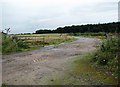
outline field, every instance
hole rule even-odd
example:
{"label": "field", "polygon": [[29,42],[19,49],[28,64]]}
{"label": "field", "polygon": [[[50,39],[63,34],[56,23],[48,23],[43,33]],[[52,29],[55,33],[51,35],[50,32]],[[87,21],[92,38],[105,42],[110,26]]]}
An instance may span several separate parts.
{"label": "field", "polygon": [[4,54],[12,52],[25,51],[36,49],[38,49],[40,47],[50,45],[54,45],[59,44],[65,42],[70,42],[76,40],[78,40],[72,36],[69,36],[65,34],[31,34],[27,35],[9,35],[8,39],[4,34],[3,36],[2,49],[3,49],[2,53]]}
{"label": "field", "polygon": [[16,37],[26,43],[28,43],[26,44],[30,47],[37,46],[41,46],[54,45],[65,42],[70,42],[77,39],[73,38],[73,36],[69,36],[65,34],[33,34],[31,35],[16,35]]}
{"label": "field", "polygon": [[91,38],[95,38],[99,39],[106,40],[106,33],[105,32],[101,32],[95,33],[87,32],[85,33],[68,33],[68,35],[75,36],[87,37]]}

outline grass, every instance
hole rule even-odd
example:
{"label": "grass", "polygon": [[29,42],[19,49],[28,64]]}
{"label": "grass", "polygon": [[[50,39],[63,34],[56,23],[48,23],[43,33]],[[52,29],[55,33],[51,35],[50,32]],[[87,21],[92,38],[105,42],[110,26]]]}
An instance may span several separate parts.
{"label": "grass", "polygon": [[[44,46],[50,45],[54,45],[59,44],[65,42],[70,42],[76,40],[77,40],[77,39],[71,36],[69,36],[65,34],[39,34],[23,35],[9,35],[8,39],[7,37],[6,39],[6,35],[3,34],[2,47],[3,50],[2,53],[3,54],[14,52],[27,51],[37,49],[41,47],[42,45],[43,47],[43,37],[44,39]],[[26,36],[24,37],[23,37],[15,38],[13,41],[12,36]],[[36,36],[38,37],[33,37]]]}
{"label": "grass", "polygon": [[[65,67],[64,72],[59,72],[59,74],[55,74],[45,80],[44,79],[43,85],[45,83],[52,85],[92,85],[98,84],[96,85],[117,85],[117,79],[119,75],[120,77],[120,71],[118,71],[118,66],[120,65],[118,61],[120,57],[120,40],[117,36],[119,35],[114,35],[110,40],[106,40],[98,47],[97,51],[90,53],[89,54],[79,58],[77,58],[69,62],[69,66]],[[80,54],[76,54],[74,55],[78,55]]]}
{"label": "grass", "polygon": [[65,42],[69,42],[77,40],[77,39],[70,36],[58,36],[54,37],[52,36],[48,36],[50,37],[46,37],[45,40],[46,45],[51,45],[56,44],[54,45],[59,44]]}
{"label": "grass", "polygon": [[[64,35],[68,35],[64,33],[65,34],[54,33],[50,33],[52,34],[29,34],[23,35],[25,34],[21,35],[17,35],[17,36],[42,36],[40,37],[45,36],[55,36]],[[12,35],[12,36],[16,36],[16,35]]]}
{"label": "grass", "polygon": [[105,41],[106,39],[106,37],[104,36],[93,36],[87,35],[89,36],[81,36],[84,37],[93,38],[100,39]]}
{"label": "grass", "polygon": [[91,60],[90,56],[91,56],[95,53],[91,53],[87,55],[79,58],[74,59],[74,60],[69,61],[68,65],[64,68],[64,72],[59,72],[59,75],[57,72],[52,75],[51,76],[46,78],[47,79],[44,79],[42,84],[51,85],[97,85],[95,84],[100,85],[104,85],[102,84],[111,85],[116,85],[116,79],[113,79],[115,78],[111,76],[104,73],[105,72],[99,72],[101,71],[97,70],[91,66]]}
{"label": "grass", "polygon": [[[94,53],[90,53],[92,54],[89,54],[81,58],[79,58],[75,60],[74,61],[76,67],[75,68],[76,72],[75,70],[76,74],[81,75],[79,74],[87,75],[88,74],[89,76],[89,73],[92,77],[93,75],[92,80],[96,81],[100,81],[106,84],[116,85],[117,82],[115,78],[110,75],[108,75],[103,72],[101,72],[93,67],[92,67],[91,63],[91,59]],[[86,76],[86,79],[88,79],[88,76]]]}
{"label": "grass", "polygon": [[118,71],[119,62],[118,62],[120,59],[119,60],[120,56],[120,48],[119,50],[120,46],[120,38],[119,38],[116,36],[113,37],[109,40],[103,42],[96,52],[94,54],[92,57],[91,63],[92,62],[93,62],[93,66],[97,67],[101,69],[103,68],[109,72],[109,74],[111,74],[115,76],[120,76],[120,71]]}
{"label": "grass", "polygon": [[2,86],[6,86],[8,84],[4,82],[3,81]]}
{"label": "grass", "polygon": [[91,32],[87,32],[83,33],[68,33],[68,35],[78,36],[85,35],[93,35],[97,36],[99,33],[99,37],[101,35],[105,35],[107,33],[103,32],[99,32],[95,33]]}
{"label": "grass", "polygon": [[86,37],[91,38],[95,38],[103,40],[106,40],[105,32],[91,33],[93,32],[88,32],[84,33],[68,33],[68,35],[75,36]]}
{"label": "grass", "polygon": [[[44,43],[45,43],[45,45],[55,45],[55,44],[63,43],[63,42],[71,42],[71,41],[77,40],[77,39],[70,36],[67,36],[67,35],[63,34],[62,35],[61,34],[33,34],[33,35],[17,35],[17,36],[30,36],[30,37],[22,37],[20,38],[22,40],[27,38],[28,40],[25,40],[25,42],[28,42],[28,45],[31,47],[32,46],[34,45],[34,46],[42,46],[43,44],[42,43],[43,43],[43,38],[44,38]],[[30,44],[30,43],[34,43],[36,41],[38,42],[36,44]],[[32,37],[32,36],[37,36],[37,37]],[[40,36],[38,37],[38,36]],[[29,43],[29,42],[31,42]]]}
{"label": "grass", "polygon": [[4,54],[8,53],[21,51],[21,49],[25,49],[29,47],[28,46],[24,44],[20,39],[20,41],[16,39],[13,40],[11,37],[4,34],[2,34],[2,53],[0,54]]}

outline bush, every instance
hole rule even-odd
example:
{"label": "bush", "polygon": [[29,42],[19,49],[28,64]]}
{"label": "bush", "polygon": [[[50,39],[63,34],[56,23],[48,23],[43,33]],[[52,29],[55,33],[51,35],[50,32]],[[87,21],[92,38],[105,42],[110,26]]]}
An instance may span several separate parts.
{"label": "bush", "polygon": [[118,60],[120,60],[120,38],[116,37],[115,37],[111,38],[111,39],[106,41],[101,44],[99,50],[98,48],[97,52],[95,52],[93,57],[92,58],[92,62],[94,62],[98,65],[102,66],[107,69],[111,71],[112,72],[114,72],[117,76],[119,74],[118,69],[119,64]]}
{"label": "bush", "polygon": [[18,38],[12,39],[13,38],[4,34],[2,34],[2,54],[6,54],[7,53],[21,51],[23,49],[28,48],[28,46],[23,43],[23,41],[16,39]]}

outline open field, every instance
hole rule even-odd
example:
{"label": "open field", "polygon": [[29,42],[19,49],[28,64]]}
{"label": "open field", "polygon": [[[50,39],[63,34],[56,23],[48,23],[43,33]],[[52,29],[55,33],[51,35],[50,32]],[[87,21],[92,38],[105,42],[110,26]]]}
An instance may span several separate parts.
{"label": "open field", "polygon": [[[3,51],[2,53],[4,54],[12,52],[25,51],[36,49],[37,49],[42,46],[52,45],[59,44],[65,42],[70,42],[76,40],[78,40],[72,36],[69,36],[65,34],[32,34],[30,35],[9,35],[9,37],[7,40],[7,36],[3,35],[3,40],[2,45]],[[15,49],[12,48],[14,47]]]}
{"label": "open field", "polygon": [[[59,34],[61,33],[53,33],[49,34],[23,34],[19,35],[19,34],[16,36],[42,36],[40,37],[45,36],[56,36],[63,35],[67,35],[67,33]],[[13,35],[11,36],[15,36],[17,35]]]}
{"label": "open field", "polygon": [[50,45],[54,45],[59,44],[65,42],[70,42],[76,40],[78,40],[72,36],[69,36],[65,34],[33,34],[31,35],[17,35],[15,36],[19,38],[17,39],[19,39],[26,43],[29,47],[30,48],[38,47]]}

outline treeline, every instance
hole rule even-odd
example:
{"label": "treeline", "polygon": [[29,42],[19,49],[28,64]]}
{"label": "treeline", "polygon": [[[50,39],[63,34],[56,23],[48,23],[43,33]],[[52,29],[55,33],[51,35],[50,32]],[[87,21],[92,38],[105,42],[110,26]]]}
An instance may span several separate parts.
{"label": "treeline", "polygon": [[80,33],[91,32],[95,33],[100,32],[107,32],[105,33],[109,32],[113,33],[111,32],[118,32],[119,34],[120,30],[120,22],[112,22],[114,23],[110,23],[98,24],[94,24],[80,25],[74,25],[70,26],[60,27],[55,30],[46,30],[48,29],[42,30],[38,30],[34,33],[37,34],[53,33]]}

